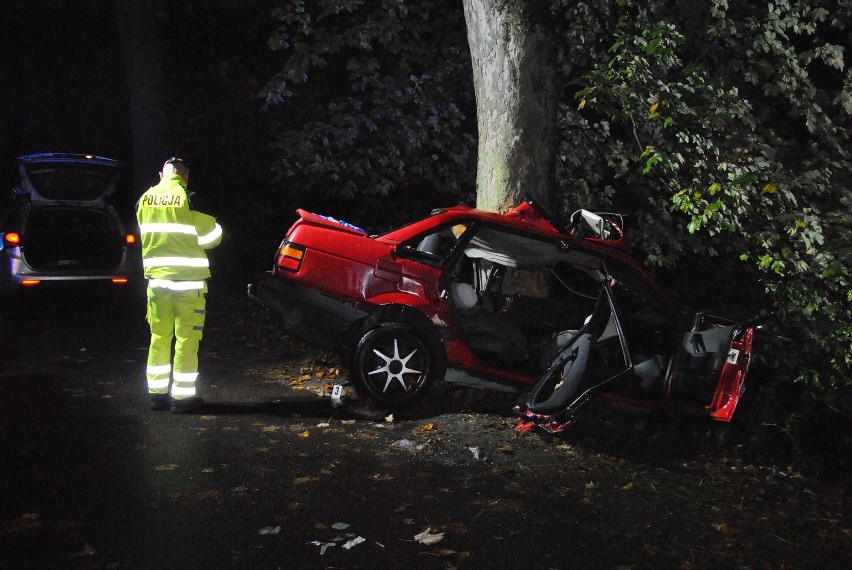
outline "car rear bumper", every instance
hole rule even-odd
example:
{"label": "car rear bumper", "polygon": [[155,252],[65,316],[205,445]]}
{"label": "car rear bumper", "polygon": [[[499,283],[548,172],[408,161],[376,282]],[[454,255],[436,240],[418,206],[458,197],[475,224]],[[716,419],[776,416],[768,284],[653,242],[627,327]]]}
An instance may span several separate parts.
{"label": "car rear bumper", "polygon": [[284,333],[324,348],[334,348],[340,345],[341,337],[351,324],[368,316],[367,312],[303,286],[299,284],[268,273],[255,284],[249,284],[247,293],[250,298],[272,312],[278,319],[279,326]]}
{"label": "car rear bumper", "polygon": [[142,276],[140,264],[131,263],[130,258],[126,253],[122,253],[119,263],[113,267],[102,269],[76,269],[72,266],[66,267],[42,268],[33,268],[25,262],[18,251],[8,251],[0,260],[4,267],[2,271],[9,280],[17,284],[25,280],[52,281],[94,281],[119,279],[140,280]]}

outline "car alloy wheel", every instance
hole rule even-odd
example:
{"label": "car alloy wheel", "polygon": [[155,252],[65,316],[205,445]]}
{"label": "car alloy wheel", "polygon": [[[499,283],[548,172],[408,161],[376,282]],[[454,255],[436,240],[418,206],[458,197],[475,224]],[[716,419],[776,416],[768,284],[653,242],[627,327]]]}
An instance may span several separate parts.
{"label": "car alloy wheel", "polygon": [[358,392],[382,405],[395,405],[406,404],[420,398],[428,392],[437,376],[438,368],[435,348],[431,346],[424,336],[404,324],[391,322],[382,324],[368,331],[360,340],[355,350],[353,362],[353,381]]}

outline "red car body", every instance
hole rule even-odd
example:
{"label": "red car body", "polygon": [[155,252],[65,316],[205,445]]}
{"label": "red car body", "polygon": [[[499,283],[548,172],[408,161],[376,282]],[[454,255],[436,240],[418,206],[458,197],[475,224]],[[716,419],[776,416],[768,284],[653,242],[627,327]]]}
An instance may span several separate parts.
{"label": "red car body", "polygon": [[388,406],[402,406],[426,394],[434,382],[472,376],[524,388],[533,386],[540,397],[552,397],[554,387],[544,387],[547,373],[557,381],[576,361],[578,336],[586,336],[591,351],[576,389],[545,411],[529,412],[535,401],[520,405],[522,416],[555,427],[566,424],[593,395],[650,409],[673,408],[696,412],[723,422],[730,421],[743,390],[751,352],[753,328],[701,314],[691,319],[682,314],[632,253],[617,217],[581,212],[565,231],[561,231],[527,202],[502,215],[461,206],[437,210],[426,218],[376,237],[348,224],[301,210],[275,254],[274,268],[249,288],[249,295],[273,312],[285,333],[325,347],[341,349],[358,392]]}

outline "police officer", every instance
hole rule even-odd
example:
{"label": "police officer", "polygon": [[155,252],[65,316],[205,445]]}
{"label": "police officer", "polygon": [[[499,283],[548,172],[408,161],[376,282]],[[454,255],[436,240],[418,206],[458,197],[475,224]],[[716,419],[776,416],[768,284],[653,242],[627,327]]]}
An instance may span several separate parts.
{"label": "police officer", "polygon": [[[173,413],[191,413],[199,410],[203,402],[196,395],[196,382],[198,374],[198,351],[204,325],[207,287],[205,280],[211,275],[206,250],[219,245],[223,231],[214,217],[194,209],[186,189],[190,171],[187,162],[176,156],[165,161],[160,174],[160,182],[143,194],[136,206],[136,216],[140,228],[144,276],[148,279],[146,316],[151,334],[146,373],[151,410],[169,410]],[[172,360],[172,341],[176,349]]]}

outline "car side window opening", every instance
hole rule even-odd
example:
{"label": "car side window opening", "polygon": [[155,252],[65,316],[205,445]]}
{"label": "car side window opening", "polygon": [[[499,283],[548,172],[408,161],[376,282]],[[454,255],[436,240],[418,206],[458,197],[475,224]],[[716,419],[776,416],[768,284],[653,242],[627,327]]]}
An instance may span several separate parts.
{"label": "car side window opening", "polygon": [[470,226],[468,222],[458,222],[451,225],[440,226],[425,234],[420,235],[399,245],[396,250],[397,255],[412,259],[434,267],[440,267],[444,265],[459,243],[460,239]]}
{"label": "car side window opening", "polygon": [[569,340],[561,345],[540,378],[523,397],[523,407],[532,414],[551,414],[556,423],[567,422],[595,391],[610,383],[620,381],[629,372],[631,363],[617,317],[616,309],[606,286],[602,281],[594,309],[580,329],[571,333]]}
{"label": "car side window opening", "polygon": [[662,305],[647,283],[627,265],[610,259],[607,263],[607,269],[613,280],[613,296],[619,312],[619,317],[634,366],[634,375],[642,391],[646,393],[655,393],[665,390],[665,373],[673,356],[672,349],[676,344],[677,324],[669,313]]}
{"label": "car side window opening", "polygon": [[598,258],[562,247],[560,243],[527,236],[493,226],[484,225],[470,230],[462,246],[462,252],[457,261],[447,272],[449,287],[458,322],[468,344],[474,352],[481,351],[491,359],[538,369],[546,367],[548,362],[558,351],[559,338],[565,343],[592,312],[600,293],[600,284],[603,280],[602,263]]}

